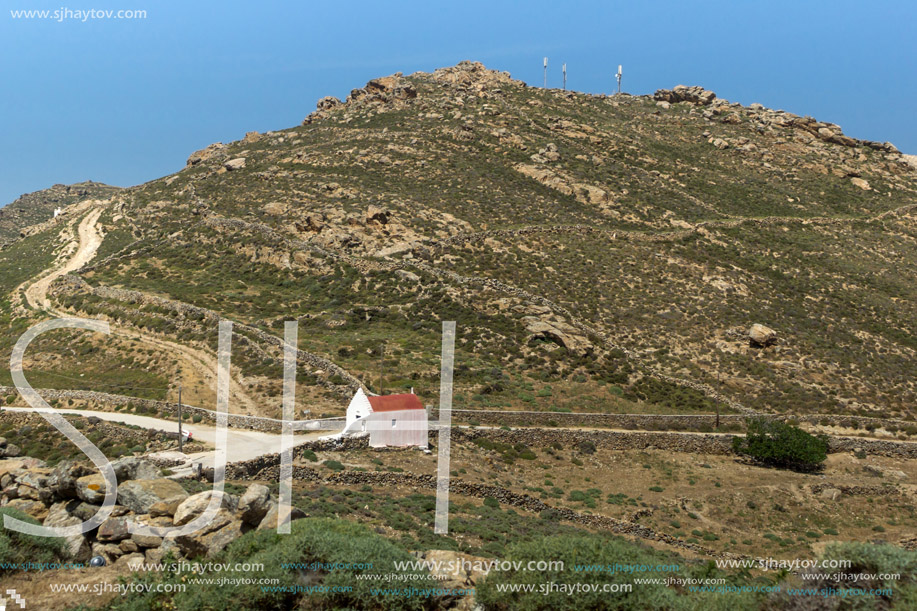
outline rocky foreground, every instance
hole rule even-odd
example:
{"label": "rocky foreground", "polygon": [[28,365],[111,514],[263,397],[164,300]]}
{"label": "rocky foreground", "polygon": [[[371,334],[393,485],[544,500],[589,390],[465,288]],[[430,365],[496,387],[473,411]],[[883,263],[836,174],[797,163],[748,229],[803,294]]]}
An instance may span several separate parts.
{"label": "rocky foreground", "polygon": [[[84,535],[66,537],[65,554],[71,561],[86,562],[92,557],[101,556],[108,563],[127,566],[140,562],[157,563],[170,551],[176,558],[214,555],[248,530],[277,528],[278,505],[265,485],[252,484],[241,497],[210,490],[191,495],[175,480],[164,477],[162,469],[146,459],[126,457],[113,462],[118,481],[117,503],[112,514],[96,529]],[[20,510],[48,527],[61,527],[77,525],[95,515],[105,498],[105,479],[88,465],[65,460],[52,469],[34,457],[0,460],[0,506]],[[133,521],[156,527],[182,526],[192,521],[206,509],[213,495],[220,497],[220,510],[209,525],[191,535],[169,538],[129,533],[128,522]],[[301,511],[294,509],[291,519],[304,517]]]}

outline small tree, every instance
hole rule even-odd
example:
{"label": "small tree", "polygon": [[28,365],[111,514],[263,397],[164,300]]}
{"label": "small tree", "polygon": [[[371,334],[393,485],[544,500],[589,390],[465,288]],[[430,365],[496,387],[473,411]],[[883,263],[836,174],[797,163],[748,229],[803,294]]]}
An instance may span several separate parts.
{"label": "small tree", "polygon": [[824,436],[814,436],[797,427],[780,421],[763,418],[755,418],[747,421],[747,435],[743,438],[737,437],[733,439],[733,449],[738,453],[746,455],[763,464],[800,471],[816,471],[827,458],[828,443]]}

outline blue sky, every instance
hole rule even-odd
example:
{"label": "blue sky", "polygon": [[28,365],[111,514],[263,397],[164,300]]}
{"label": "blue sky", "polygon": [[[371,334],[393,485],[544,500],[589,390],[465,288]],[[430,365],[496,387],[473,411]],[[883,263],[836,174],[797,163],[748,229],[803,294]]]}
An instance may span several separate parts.
{"label": "blue sky", "polygon": [[[142,0],[59,0],[5,0],[0,17],[0,204],[8,203],[24,192],[89,179],[125,186],[141,183],[180,169],[191,152],[212,142],[237,140],[250,130],[264,131],[297,125],[324,94],[340,97],[374,77],[401,71],[406,74],[474,59],[538,86],[542,80],[542,56],[549,56],[549,86],[561,86],[560,64],[567,63],[569,89],[610,93],[617,64],[624,64],[624,90],[639,94],[678,84],[700,84],[728,99],[748,104],[756,102],[840,124],[850,136],[892,142],[905,152],[917,153],[917,35],[917,3],[912,1],[748,2],[742,0],[694,2],[424,2],[234,2]],[[145,9],[147,19],[68,21],[13,19],[9,10],[63,8],[72,9]]]}

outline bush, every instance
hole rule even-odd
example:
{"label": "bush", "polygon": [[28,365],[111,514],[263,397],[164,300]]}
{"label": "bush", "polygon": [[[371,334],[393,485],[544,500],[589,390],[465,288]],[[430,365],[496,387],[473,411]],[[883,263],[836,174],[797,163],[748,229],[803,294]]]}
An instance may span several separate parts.
{"label": "bush", "polygon": [[[43,563],[60,562],[63,554],[63,539],[51,537],[40,537],[29,535],[5,528],[0,528],[0,576],[13,570],[4,568],[15,564],[32,562]],[[18,510],[11,508],[0,508],[0,524],[2,524],[3,516],[8,515],[13,518],[32,524],[40,524],[35,519]]]}
{"label": "bush", "polygon": [[[509,547],[504,558],[524,568],[528,561],[563,561],[563,568],[538,571],[514,570],[491,571],[476,589],[475,602],[486,609],[532,611],[636,610],[653,609],[713,609],[726,607],[691,593],[681,594],[661,584],[635,587],[629,592],[613,590],[632,582],[632,577],[622,572],[576,572],[574,565],[610,566],[616,563],[654,566],[679,564],[687,575],[694,576],[706,569],[686,564],[682,558],[616,537],[600,535],[555,535],[520,542]],[[581,590],[574,597],[560,591],[543,592],[539,589],[548,582],[583,585]],[[730,608],[752,608],[750,595],[737,594],[729,597]],[[511,591],[506,585],[520,585],[520,591]],[[714,570],[703,577],[724,576]],[[603,584],[609,584],[608,591],[603,591]]]}
{"label": "bush", "polygon": [[326,467],[334,471],[342,471],[344,468],[343,464],[338,461],[334,460],[327,460],[323,462]]}
{"label": "bush", "polygon": [[[441,599],[434,597],[386,595],[381,591],[392,586],[380,580],[357,579],[366,574],[366,567],[371,566],[373,573],[411,575],[404,583],[417,588],[431,588],[437,585],[424,571],[396,569],[395,562],[409,562],[414,559],[407,551],[362,526],[341,520],[308,518],[292,521],[290,535],[281,535],[271,530],[252,531],[235,540],[215,561],[232,564],[239,563],[261,564],[265,568],[232,577],[252,577],[258,579],[276,579],[280,587],[275,588],[252,584],[233,587],[201,586],[178,593],[139,592],[115,599],[108,608],[114,611],[134,611],[171,608],[192,611],[243,609],[281,610],[286,609],[388,609],[421,610],[441,607]],[[344,567],[355,562],[363,566],[306,573],[284,567],[289,564],[306,565],[313,563],[332,564]],[[178,584],[189,578],[187,574],[172,573],[157,575],[151,572],[139,579],[150,581],[162,579]],[[295,586],[302,586],[307,573],[310,585],[323,586],[310,593],[295,592]]]}
{"label": "bush", "polygon": [[818,470],[827,457],[828,442],[823,436],[814,436],[790,424],[763,418],[749,419],[747,426],[747,435],[743,438],[737,437],[733,438],[733,449],[738,453],[749,456],[756,461],[766,465],[806,472]]}
{"label": "bush", "polygon": [[200,413],[194,413],[192,417],[192,422],[195,423],[199,423],[202,421],[203,417]]}
{"label": "bush", "polygon": [[317,462],[318,458],[315,452],[310,449],[302,449],[301,457],[311,462]]}

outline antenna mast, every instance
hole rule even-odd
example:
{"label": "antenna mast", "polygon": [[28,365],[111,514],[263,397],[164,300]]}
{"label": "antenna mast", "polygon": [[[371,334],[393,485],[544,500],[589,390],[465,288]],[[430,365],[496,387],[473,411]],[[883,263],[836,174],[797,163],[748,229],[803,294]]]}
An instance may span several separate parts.
{"label": "antenna mast", "polygon": [[565,92],[566,88],[566,65],[565,62],[562,66],[563,76],[563,89]]}
{"label": "antenna mast", "polygon": [[617,93],[620,94],[621,92],[622,69],[622,65],[618,65],[618,70],[616,74],[617,86]]}
{"label": "antenna mast", "polygon": [[543,63],[544,75],[544,87],[546,90],[547,86],[547,72],[548,58],[544,57]]}

